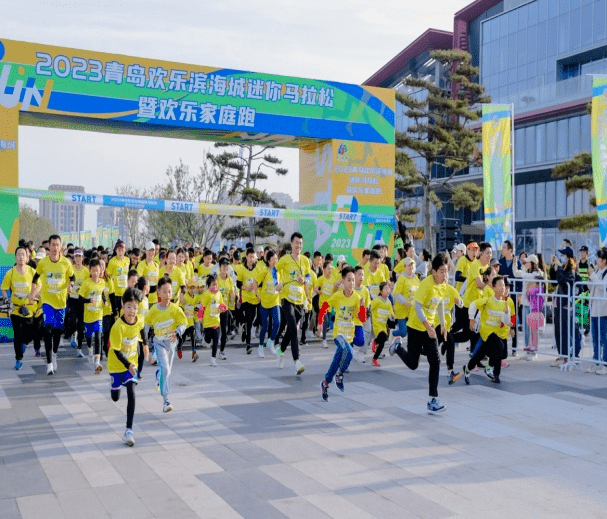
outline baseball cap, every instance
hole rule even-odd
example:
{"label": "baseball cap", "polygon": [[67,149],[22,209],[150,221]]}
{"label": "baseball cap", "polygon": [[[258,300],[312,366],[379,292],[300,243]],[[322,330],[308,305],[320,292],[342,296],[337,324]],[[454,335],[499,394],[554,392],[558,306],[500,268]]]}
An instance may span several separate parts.
{"label": "baseball cap", "polygon": [[499,260],[496,259],[496,258],[493,258],[492,260],[491,258],[490,265],[492,267],[496,265],[499,265]]}
{"label": "baseball cap", "polygon": [[337,258],[337,263],[345,262],[346,260],[345,256],[343,255],[339,255]]}
{"label": "baseball cap", "polygon": [[563,249],[559,249],[559,253],[560,253],[568,257],[568,258],[572,258],[574,257],[574,253],[572,248],[568,246]]}
{"label": "baseball cap", "polygon": [[220,259],[218,263],[220,267],[221,266],[224,265],[229,265],[230,262],[229,262],[228,258],[224,257]]}
{"label": "baseball cap", "polygon": [[119,239],[116,243],[116,248],[121,247],[125,247],[125,245],[124,241],[120,240]]}
{"label": "baseball cap", "polygon": [[539,262],[538,257],[534,254],[529,254],[525,260],[525,263],[530,262],[537,264]]}
{"label": "baseball cap", "polygon": [[41,251],[38,251],[36,254],[36,259],[41,259],[45,257],[46,256],[45,252]]}
{"label": "baseball cap", "polygon": [[458,244],[454,247],[454,250],[458,250],[465,253],[466,251],[466,245],[462,243]]}
{"label": "baseball cap", "polygon": [[83,251],[80,249],[76,249],[74,252],[74,256],[79,256],[77,255],[83,256]]}
{"label": "baseball cap", "polygon": [[403,260],[405,266],[407,266],[411,264],[415,265],[415,260],[411,258],[407,257]]}
{"label": "baseball cap", "polygon": [[195,279],[189,279],[187,282],[187,286],[189,287],[194,286],[194,288],[197,284]]}
{"label": "baseball cap", "polygon": [[145,249],[146,251],[152,249],[156,250],[155,249],[155,244],[151,241],[147,241],[145,245]]}
{"label": "baseball cap", "polygon": [[259,252],[264,252],[264,247],[260,245],[260,246],[257,247],[256,251]]}
{"label": "baseball cap", "polygon": [[589,252],[589,248],[588,247],[584,245],[584,246],[581,247],[580,250],[581,251]]}

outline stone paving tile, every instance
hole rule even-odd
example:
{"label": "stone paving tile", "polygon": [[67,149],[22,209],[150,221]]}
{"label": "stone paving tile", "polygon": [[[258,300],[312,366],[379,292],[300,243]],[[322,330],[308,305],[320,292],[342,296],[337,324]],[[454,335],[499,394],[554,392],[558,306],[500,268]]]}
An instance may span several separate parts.
{"label": "stone paving tile", "polygon": [[[152,385],[153,368],[146,366],[142,382],[138,385],[135,424],[136,447],[123,445],[126,400],[110,401],[106,373],[95,377],[71,348],[60,349],[58,374],[47,378],[42,361],[26,356],[24,370],[13,371],[9,348],[0,349],[0,517],[82,517],[82,510],[90,511],[87,517],[124,517],[124,502],[130,513],[142,517],[306,517],[539,517],[604,517],[607,501],[603,483],[607,456],[607,379],[576,370],[567,373],[549,368],[545,357],[534,363],[511,359],[498,388],[481,375],[473,375],[471,385],[447,386],[443,369],[438,392],[449,409],[438,417],[426,413],[428,367],[423,361],[414,373],[388,356],[380,367],[352,363],[343,394],[331,387],[329,403],[321,401],[318,386],[333,354],[314,343],[301,349],[306,370],[300,378],[294,375],[289,361],[283,371],[276,369],[274,358],[258,359],[228,345],[228,360],[215,370],[204,363],[177,363],[174,374],[172,402],[176,411],[162,415],[161,400]],[[458,349],[455,364],[464,363],[467,353]]]}

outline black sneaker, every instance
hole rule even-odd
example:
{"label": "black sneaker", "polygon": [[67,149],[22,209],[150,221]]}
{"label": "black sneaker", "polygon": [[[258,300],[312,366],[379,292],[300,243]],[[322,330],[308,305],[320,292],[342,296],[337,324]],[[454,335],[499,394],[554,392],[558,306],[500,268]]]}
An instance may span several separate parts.
{"label": "black sneaker", "polygon": [[338,389],[343,392],[344,391],[343,374],[336,374],[335,379],[335,383]]}
{"label": "black sneaker", "polygon": [[445,342],[443,342],[443,344],[441,346],[441,355],[445,356],[447,346]]}
{"label": "black sneaker", "polygon": [[246,347],[246,352],[247,354],[251,354],[252,350],[252,346],[249,344],[247,344]]}
{"label": "black sneaker", "polygon": [[322,397],[324,401],[328,401],[328,385],[327,387],[322,380],[320,384],[321,387]]}
{"label": "black sneaker", "polygon": [[485,369],[486,367],[482,362],[478,362],[477,365],[478,368],[481,369]]}
{"label": "black sneaker", "polygon": [[305,345],[306,343],[307,345],[307,341],[305,335],[302,335],[300,339],[300,343]]}
{"label": "black sneaker", "polygon": [[455,383],[461,379],[462,375],[462,374],[458,372],[456,373],[452,371],[451,370],[449,377],[449,379],[448,384],[451,385]]}
{"label": "black sneaker", "polygon": [[499,376],[494,376],[491,380],[493,383],[500,384],[501,382],[499,378]]}
{"label": "black sneaker", "polygon": [[463,368],[463,372],[466,385],[469,385],[470,383],[470,379],[469,381],[470,376],[470,372],[468,369],[467,365],[464,365]]}

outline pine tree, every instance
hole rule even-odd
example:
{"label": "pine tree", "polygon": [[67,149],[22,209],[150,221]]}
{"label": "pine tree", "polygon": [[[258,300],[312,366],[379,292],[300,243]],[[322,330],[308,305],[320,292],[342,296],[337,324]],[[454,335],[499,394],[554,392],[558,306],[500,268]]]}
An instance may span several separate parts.
{"label": "pine tree", "polygon": [[[421,100],[407,94],[396,93],[396,100],[404,106],[404,115],[413,122],[404,132],[396,132],[396,188],[407,194],[416,194],[422,197],[422,212],[424,228],[424,248],[434,252],[435,248],[431,206],[440,209],[442,204],[436,191],[445,190],[449,192],[456,209],[467,207],[474,211],[478,210],[483,199],[483,187],[471,182],[464,182],[454,186],[452,182],[455,176],[467,168],[483,164],[479,147],[482,137],[481,132],[473,130],[469,124],[481,118],[480,103],[488,103],[491,99],[485,95],[483,86],[474,81],[480,70],[470,64],[471,58],[469,53],[459,50],[434,50],[429,56],[439,62],[448,72],[449,82],[455,86],[452,90],[444,89],[427,80],[411,77],[405,79],[404,84],[424,94]],[[403,206],[404,198],[396,200],[397,217],[401,220],[413,222],[419,209],[408,209]],[[443,178],[432,178],[433,166],[442,166],[448,168],[448,174]],[[414,158],[423,158],[424,166],[419,169]]]}

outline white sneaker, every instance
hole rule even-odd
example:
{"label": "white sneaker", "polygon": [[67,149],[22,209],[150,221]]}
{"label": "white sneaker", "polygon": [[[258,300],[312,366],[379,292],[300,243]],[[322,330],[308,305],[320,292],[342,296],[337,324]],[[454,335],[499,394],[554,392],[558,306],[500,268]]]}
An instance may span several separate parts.
{"label": "white sneaker", "polygon": [[47,366],[47,375],[54,375],[53,365],[52,363],[48,363]]}
{"label": "white sneaker", "polygon": [[326,340],[323,340],[322,343],[322,348],[328,349],[328,345]]}
{"label": "white sneaker", "polygon": [[258,354],[259,358],[264,358],[265,356],[264,352],[264,348],[261,344],[258,348]]}
{"label": "white sneaker", "polygon": [[597,369],[595,373],[598,375],[607,375],[607,367],[604,365],[603,365],[598,369]]}
{"label": "white sneaker", "polygon": [[132,429],[126,429],[124,435],[123,434],[123,439],[126,444],[130,446],[134,446],[135,445],[135,441]]}
{"label": "white sneaker", "polygon": [[294,364],[296,374],[299,375],[304,372],[305,368],[303,364],[298,360],[296,361],[295,362],[295,366]]}
{"label": "white sneaker", "polygon": [[163,405],[163,413],[167,413],[173,410],[173,408],[171,404],[167,401],[165,401]]}
{"label": "white sneaker", "polygon": [[56,353],[52,353],[52,359],[53,371],[57,372],[57,355]]}
{"label": "white sneaker", "polygon": [[552,367],[561,367],[564,362],[565,361],[561,358],[558,358],[549,365]]}
{"label": "white sneaker", "polygon": [[278,368],[283,369],[284,367],[284,353],[283,355],[279,355],[277,358],[277,362]]}
{"label": "white sneaker", "polygon": [[276,355],[276,351],[274,345],[274,341],[270,339],[268,339],[266,346],[271,355]]}
{"label": "white sneaker", "polygon": [[591,362],[585,370],[586,373],[596,373],[598,368],[598,366],[592,363]]}
{"label": "white sneaker", "polygon": [[358,362],[360,363],[364,363],[366,362],[365,355],[361,352],[359,352],[358,357]]}
{"label": "white sneaker", "polygon": [[91,364],[93,364],[94,360],[93,352],[91,348],[89,348],[88,357],[88,362]]}
{"label": "white sneaker", "polygon": [[526,359],[528,361],[534,361],[538,359],[537,353],[536,353],[531,352],[527,354]]}
{"label": "white sneaker", "polygon": [[77,357],[79,358],[83,358],[84,356],[84,352],[83,354],[82,349],[78,349],[77,352]]}
{"label": "white sneaker", "polygon": [[216,359],[213,357],[211,357],[211,359],[210,366],[215,367],[217,367]]}

